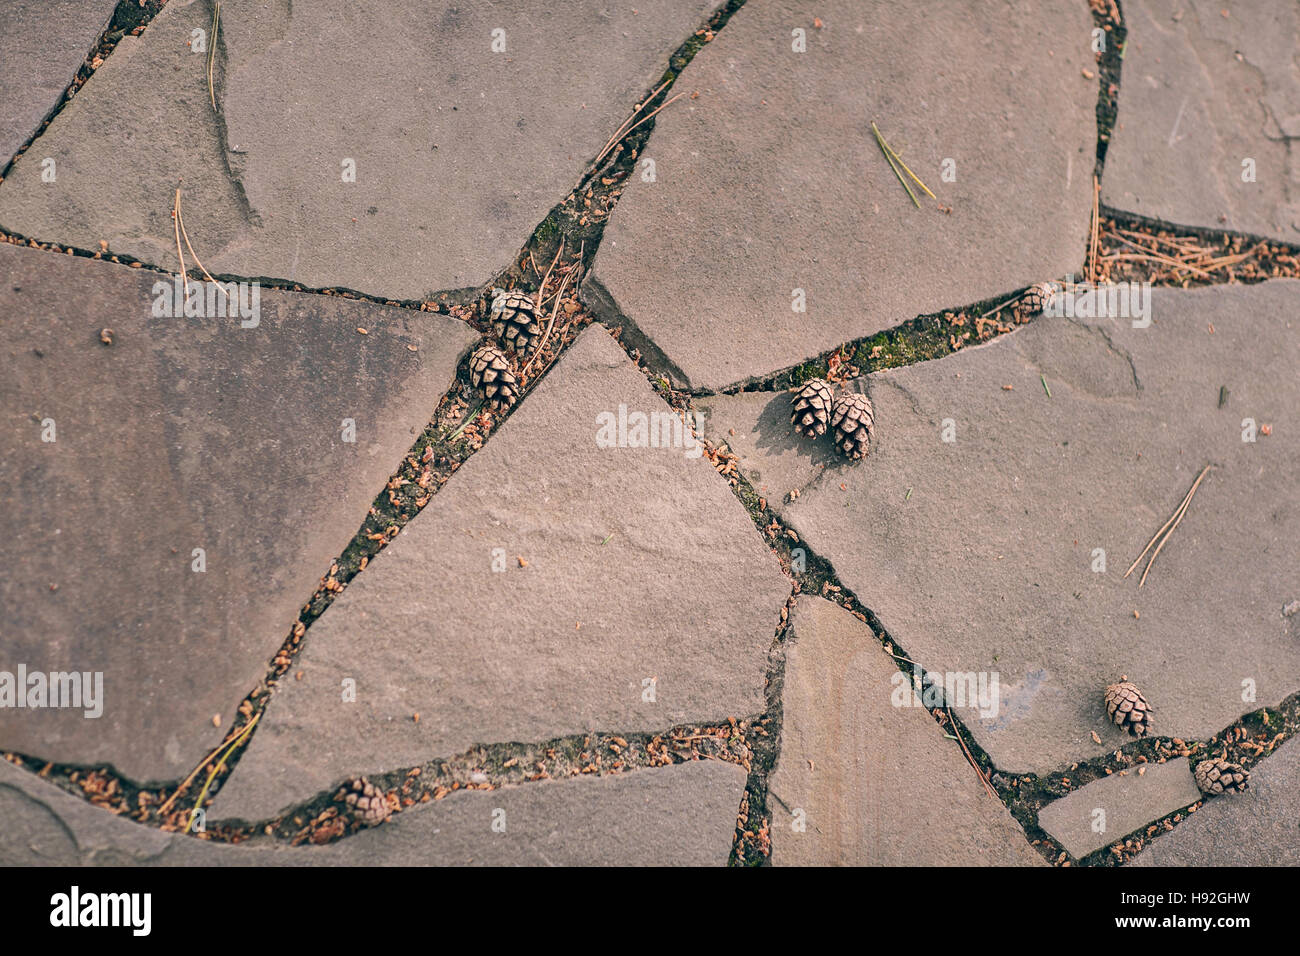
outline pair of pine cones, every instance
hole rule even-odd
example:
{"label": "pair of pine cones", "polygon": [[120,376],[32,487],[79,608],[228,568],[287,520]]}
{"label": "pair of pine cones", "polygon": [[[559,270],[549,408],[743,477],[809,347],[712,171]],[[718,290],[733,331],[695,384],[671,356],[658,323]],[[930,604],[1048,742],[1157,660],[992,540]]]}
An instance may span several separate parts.
{"label": "pair of pine cones", "polygon": [[829,425],[837,450],[851,460],[862,459],[869,451],[875,430],[873,406],[865,394],[845,392],[835,398],[828,383],[816,377],[793,390],[791,422],[798,432],[809,438],[815,438],[825,434]]}
{"label": "pair of pine cones", "polygon": [[[494,287],[489,315],[494,333],[509,349],[522,355],[536,342],[542,331],[533,297],[517,290],[507,291]],[[492,344],[484,344],[472,354],[470,364],[471,385],[483,392],[486,403],[493,411],[503,411],[513,406],[519,396],[519,383],[511,368],[507,354]]]}
{"label": "pair of pine cones", "polygon": [[[1154,710],[1139,689],[1124,676],[1120,681],[1106,687],[1105,702],[1108,715],[1114,723],[1134,736],[1141,737],[1148,735]],[[1223,758],[1212,758],[1201,761],[1195,768],[1194,776],[1199,789],[1204,793],[1211,795],[1248,790],[1249,772],[1238,765]]]}

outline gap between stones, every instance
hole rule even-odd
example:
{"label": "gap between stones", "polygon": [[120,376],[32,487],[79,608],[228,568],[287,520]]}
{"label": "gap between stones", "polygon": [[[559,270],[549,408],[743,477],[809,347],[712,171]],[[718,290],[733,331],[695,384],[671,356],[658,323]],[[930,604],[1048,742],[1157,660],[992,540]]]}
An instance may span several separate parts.
{"label": "gap between stones", "polygon": [[[688,759],[732,759],[750,770],[730,862],[734,865],[767,864],[770,851],[767,779],[778,757],[788,613],[799,593],[811,592],[832,599],[869,625],[904,673],[921,676],[873,613],[839,583],[832,567],[763,507],[749,482],[737,472],[729,484],[795,583],[772,642],[764,712],[723,727],[678,727],[666,732],[670,740],[727,741],[721,752],[696,753]],[[324,577],[268,669],[266,678],[245,698],[226,741],[233,741],[264,708],[277,681],[288,672],[308,626],[509,415],[478,414],[460,435],[452,437],[471,399],[466,358],[429,424],[371,507],[366,522]],[[565,242],[563,267],[585,276],[625,180],[656,125],[652,118],[622,140],[537,227],[516,260],[482,289],[435,292],[433,301],[388,299],[338,287],[311,289],[282,279],[257,278],[263,287],[346,298],[455,316],[486,334],[484,291],[494,285],[524,286],[537,279]],[[1300,692],[1275,708],[1249,713],[1204,744],[1153,738],[1043,777],[1004,778],[958,719],[936,708],[932,715],[943,730],[958,733],[1038,852],[1060,866],[1069,860],[1059,845],[1036,825],[1040,807],[1096,778],[1162,757],[1201,753],[1220,745],[1247,768],[1300,728]],[[963,308],[920,316],[880,333],[851,341],[802,364],[723,390],[727,393],[783,390],[818,376],[843,379],[950,355],[972,339],[986,342],[1013,329],[998,319],[1001,304],[1013,309],[1015,297],[988,299]],[[540,744],[483,744],[461,755],[370,778],[385,789],[397,788],[404,807],[462,788],[493,789],[492,778],[476,784],[470,765],[487,766],[505,786],[545,777],[507,774],[540,752],[580,773],[599,772],[601,748],[617,747],[627,770],[658,765],[664,734],[566,736]],[[155,811],[176,787],[140,788],[108,767],[64,766],[7,753],[8,758],[97,803],[137,804],[133,818],[167,829],[184,829],[190,809],[176,809],[162,820]],[[1091,15],[1110,38],[1099,62],[1097,173],[1099,180],[1115,118],[1125,30],[1115,0],[1090,0]],[[262,829],[290,842],[329,842],[345,835],[330,791],[295,808]],[[1300,275],[1295,247],[1243,234],[1169,225],[1105,207],[1103,216],[1141,231],[1167,230],[1220,243],[1273,243],[1261,261],[1271,262],[1269,276]],[[70,90],[0,174],[39,137],[93,71],[92,56],[106,56],[127,31],[138,36],[166,0],[147,0],[143,8],[124,0]],[[643,101],[645,114],[666,100],[682,70],[746,0],[728,0],[669,58],[669,68],[652,88],[667,84],[655,97]],[[640,349],[622,341],[624,328],[610,329],[659,394],[681,413],[692,413],[691,399],[711,392],[673,390],[667,378],[649,366]],[[1,234],[6,241],[173,275],[170,271],[134,259]],[[580,307],[547,353],[548,361],[525,386],[522,400],[593,316]],[[1129,839],[1080,861],[1085,865],[1118,865],[1142,847]],[[791,539],[806,550],[808,571],[792,573],[789,557]],[[251,837],[253,828],[219,827],[209,835],[234,842]],[[1265,746],[1251,739],[1252,727],[1283,727]],[[1182,811],[1148,826],[1166,832],[1183,817]],[[257,728],[218,777],[229,777]],[[742,762],[729,748],[737,738],[748,756]],[[210,761],[203,764],[190,790],[198,788]],[[247,277],[220,275],[222,281],[252,281]],[[757,739],[747,744],[743,732],[751,727]],[[636,338],[635,325],[627,321],[628,339]],[[716,466],[719,453],[705,440]]]}
{"label": "gap between stones", "polygon": [[139,36],[165,4],[167,0],[119,0],[107,26],[82,62],[61,99],[49,111],[33,133],[8,160],[0,170],[0,184],[4,181],[13,165],[43,133],[103,62],[113,51],[124,35]]}

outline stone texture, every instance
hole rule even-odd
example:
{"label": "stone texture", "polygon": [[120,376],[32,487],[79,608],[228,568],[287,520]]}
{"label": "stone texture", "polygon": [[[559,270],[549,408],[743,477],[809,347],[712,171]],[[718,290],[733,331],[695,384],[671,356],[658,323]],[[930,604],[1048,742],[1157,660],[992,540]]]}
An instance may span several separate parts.
{"label": "stone texture", "polygon": [[[348,0],[302,0],[269,4],[251,0],[224,0],[216,72],[218,118],[209,103],[205,58],[187,47],[192,29],[210,27],[210,4],[171,0],[139,38],[126,38],[42,138],[39,153],[59,160],[57,185],[41,184],[39,165],[24,157],[0,190],[0,226],[23,235],[92,249],[103,239],[115,250],[170,269],[176,264],[170,200],[178,179],[184,181],[185,224],[205,265],[216,274],[277,277],[313,287],[339,286],[400,299],[484,283],[506,265],[667,66],[667,57],[706,19],[714,0],[648,0],[616,9],[596,0],[558,4],[536,0],[504,7],[425,0],[374,13]],[[343,160],[355,160],[356,182],[342,182]],[[490,51],[496,29],[505,30],[506,51]]]}
{"label": "stone texture", "polygon": [[[163,832],[111,815],[6,762],[0,762],[0,866],[55,865],[247,866],[590,865],[721,866],[727,861],[747,775],[738,765],[716,761],[702,761],[602,777],[586,776],[490,791],[461,791],[395,815],[387,824],[367,829],[330,846],[291,848],[260,839],[236,847]],[[504,820],[505,831],[493,830],[493,820]]]}
{"label": "stone texture", "polygon": [[[948,740],[924,707],[896,706],[900,689],[910,688],[909,677],[897,683],[898,668],[877,642],[869,627],[827,600],[802,595],[792,615],[786,654],[780,757],[769,782],[769,804],[772,814],[772,861],[774,865],[943,866],[984,865],[1046,865],[1001,802],[988,794],[954,740]],[[798,820],[806,829],[793,829]]]}
{"label": "stone texture", "polygon": [[[1048,277],[1078,272],[1090,218],[1097,87],[1080,73],[1095,66],[1087,43],[1093,21],[1076,0],[1052,0],[998,11],[974,0],[947,4],[938,17],[924,5],[874,0],[828,0],[817,5],[783,0],[743,6],[683,72],[677,88],[700,93],[662,112],[643,156],[655,160],[655,182],[632,176],[602,241],[594,272],[616,308],[661,350],[677,377],[695,388],[715,390],[798,363],[838,345],[923,314],[991,297]],[[919,193],[921,208],[914,207],[873,138],[872,121],[951,213]],[[792,289],[806,292],[807,313],[792,312]],[[806,31],[807,52],[792,53],[794,29]],[[956,182],[941,181],[943,160],[955,160]]]}
{"label": "stone texture", "polygon": [[1293,738],[1252,769],[1249,791],[1209,799],[1197,812],[1183,821],[1171,832],[1160,835],[1131,862],[1135,866],[1300,866],[1300,744]]}
{"label": "stone texture", "polygon": [[[259,325],[244,329],[239,318],[153,318],[154,284],[174,277],[5,244],[0,246],[0,314],[5,317],[0,383],[0,486],[17,506],[0,513],[0,670],[103,672],[105,706],[101,718],[86,719],[82,710],[0,708],[0,747],[59,762],[108,763],[137,781],[177,779],[219,742],[233,709],[255,685],[320,578],[362,523],[371,502],[430,416],[475,335],[454,319],[337,298],[261,290]],[[356,443],[341,441],[345,417],[356,422]],[[191,571],[196,547],[204,549],[205,572]],[[54,443],[42,441],[47,418],[54,420]],[[104,326],[114,329],[111,347],[99,341]]]}
{"label": "stone texture", "polygon": [[[1106,160],[1102,198],[1107,205],[1178,225],[1234,230],[1274,237],[1292,243],[1300,242],[1300,162],[1291,144],[1300,134],[1300,61],[1295,54],[1295,39],[1300,30],[1300,6],[1293,2],[1237,4],[1223,17],[1224,5],[1203,0],[1131,0],[1123,6],[1128,33],[1116,127]],[[1255,182],[1243,181],[1243,160],[1254,160]]]}
{"label": "stone texture", "polygon": [[[1300,397],[1295,365],[1300,282],[1278,279],[1264,285],[1154,291],[1151,328],[1134,329],[1128,319],[1045,318],[993,342],[934,362],[873,374],[862,383],[876,404],[877,445],[862,463],[828,466],[784,512],[808,548],[831,561],[842,583],[872,609],[907,655],[931,671],[999,673],[1002,705],[996,717],[968,722],[979,742],[1004,772],[1047,772],[1115,749],[1130,740],[1105,719],[1103,688],[1127,673],[1155,708],[1155,734],[1206,739],[1250,709],[1277,702],[1300,688],[1300,645],[1282,609],[1300,595],[1300,505],[1294,492],[1300,449],[1293,433]],[[1205,463],[1215,464],[1143,588],[1137,586],[1144,562],[1127,581],[1122,574],[1178,505]],[[1248,416],[1273,431],[1245,444],[1242,423]],[[1245,680],[1254,681],[1258,703],[1242,702]],[[1097,548],[1106,551],[1106,573],[1092,571]],[[956,441],[941,441],[945,421],[951,421]],[[760,453],[740,467],[764,469]],[[1225,408],[1218,408],[1220,385],[1230,392]]]}
{"label": "stone texture", "polygon": [[[108,23],[117,4],[116,0],[6,0],[0,7],[0,122],[0,168],[30,138],[66,93],[83,61]],[[37,173],[41,157],[36,157]]]}
{"label": "stone texture", "polygon": [[[1180,758],[1163,764],[1146,764],[1141,774],[1135,769],[1100,778],[1045,806],[1039,813],[1039,825],[1059,842],[1076,859],[1081,859],[1102,848],[1113,844],[1137,829],[1200,800],[1201,795],[1195,784],[1187,758]],[[1102,832],[1095,832],[1096,820],[1105,822]],[[1097,814],[1098,810],[1104,811],[1104,818]]]}
{"label": "stone texture", "polygon": [[[477,742],[530,741],[593,730],[654,730],[689,721],[711,721],[763,712],[767,653],[790,585],[741,506],[705,460],[681,448],[597,447],[597,418],[601,413],[669,411],[606,331],[596,326],[585,331],[510,418],[314,625],[298,665],[305,676],[279,687],[246,754],[214,806],[220,816],[262,820],[353,775],[389,770],[464,751]],[[341,703],[340,686],[347,677],[356,680],[357,702]],[[654,701],[644,700],[643,680],[656,678]],[[493,572],[494,548],[506,569]]]}

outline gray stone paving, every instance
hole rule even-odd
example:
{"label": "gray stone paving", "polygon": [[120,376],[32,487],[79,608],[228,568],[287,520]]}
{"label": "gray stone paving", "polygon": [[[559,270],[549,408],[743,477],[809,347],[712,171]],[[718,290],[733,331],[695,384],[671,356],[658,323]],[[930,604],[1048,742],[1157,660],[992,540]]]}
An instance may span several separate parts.
{"label": "gray stone paving", "polygon": [[[1045,772],[1113,750],[1129,739],[1106,721],[1101,699],[1105,686],[1126,671],[1156,708],[1155,733],[1195,739],[1213,734],[1244,712],[1278,702],[1300,686],[1300,651],[1281,612],[1300,588],[1300,516],[1292,506],[1299,447],[1281,431],[1243,443],[1243,419],[1262,425],[1288,420],[1300,403],[1294,360],[1300,340],[1293,318],[1300,303],[1300,282],[1281,280],[1263,285],[1155,291],[1150,328],[1134,329],[1129,320],[1046,318],[978,349],[868,377],[865,386],[875,403],[878,434],[871,454],[860,466],[828,466],[784,512],[805,543],[824,557],[913,659],[932,671],[998,673],[1002,704],[997,716],[967,723],[998,766],[1009,772]],[[1177,505],[1207,461],[1215,465],[1144,588],[1123,572]],[[775,413],[755,404],[737,431],[743,471],[767,468],[767,435],[775,434]],[[1093,572],[1096,548],[1106,551],[1106,573]],[[1251,681],[1258,702],[1243,702],[1244,681]],[[1217,408],[1221,384],[1230,391],[1226,408]],[[949,421],[955,441],[942,440]]]}
{"label": "gray stone paving", "polygon": [[1151,763],[1095,780],[1043,808],[1039,814],[1039,825],[1060,842],[1073,857],[1080,859],[1106,846],[1121,840],[1128,834],[1148,823],[1191,805],[1201,799],[1186,758],[1179,758],[1163,764]]}
{"label": "gray stone paving", "polygon": [[184,866],[425,865],[593,865],[716,866],[725,864],[733,837],[735,811],[744,789],[745,771],[736,765],[717,761],[697,761],[649,771],[595,777],[587,776],[500,790],[467,790],[404,811],[379,828],[367,829],[333,846],[290,848],[259,840],[237,846],[212,843],[135,824],[89,804],[0,759],[0,865]]}
{"label": "gray stone paving", "polygon": [[[682,447],[597,447],[599,415],[672,414],[604,329],[585,331],[523,405],[313,626],[311,642],[297,662],[304,677],[281,686],[237,771],[213,806],[217,816],[260,820],[334,785],[346,775],[410,766],[465,751],[475,743],[539,740],[591,730],[638,731],[763,713],[767,655],[790,584],[742,508],[699,453]],[[340,687],[347,678],[356,681],[357,703],[341,703]]]}
{"label": "gray stone paving", "polygon": [[877,642],[869,627],[829,601],[805,594],[794,608],[786,647],[781,754],[768,785],[772,811],[772,865],[1045,865],[1001,802],[986,791],[972,767],[922,706],[909,706],[910,677],[897,678],[898,668]]}
{"label": "gray stone paving", "polygon": [[1107,205],[1176,224],[1243,231],[1300,243],[1300,164],[1292,145],[1300,135],[1300,65],[1295,56],[1295,39],[1300,30],[1300,7],[1288,2],[1233,5],[1225,17],[1225,5],[1207,0],[1131,0],[1123,5],[1128,31],[1116,128],[1107,156],[1102,199]]}
{"label": "gray stone paving", "polygon": [[[167,318],[153,315],[159,280],[172,289],[174,277],[4,244],[0,246],[0,315],[6,317],[0,395],[0,484],[25,505],[0,511],[0,643],[4,670],[102,672],[102,714],[89,720],[84,709],[0,709],[0,747],[64,762],[109,764],[140,781],[180,778],[221,739],[240,701],[253,689],[293,624],[300,606],[361,524],[372,501],[455,377],[456,363],[475,336],[462,324],[446,317],[321,296],[259,290],[257,317]],[[355,442],[344,441],[344,419],[355,421]],[[105,325],[113,329],[111,347],[99,340]]]}
{"label": "gray stone paving", "polygon": [[1169,833],[1161,835],[1132,861],[1134,866],[1300,866],[1300,746],[1294,738],[1282,744],[1276,752],[1258,764],[1252,772],[1249,791],[1207,801],[1193,816]]}
{"label": "gray stone paving", "polygon": [[[66,93],[81,64],[107,25],[117,4],[116,0],[6,0],[0,7],[0,131],[0,168],[27,141]],[[40,157],[33,157],[39,170]]]}
{"label": "gray stone paving", "polygon": [[[0,748],[170,792],[221,738],[311,593],[446,392],[478,332],[451,317],[321,295],[259,290],[257,321],[160,315],[156,286],[177,263],[170,204],[180,183],[190,237],[212,272],[410,299],[483,284],[507,266],[691,36],[702,41],[624,182],[609,168],[590,184],[622,195],[606,233],[560,228],[595,261],[580,298],[610,330],[586,329],[509,417],[312,626],[208,818],[263,823],[358,774],[381,775],[492,744],[527,750],[558,736],[649,732],[769,714],[775,765],[769,778],[716,759],[454,792],[327,846],[292,846],[263,834],[233,846],[133,823],[0,759],[0,865],[724,865],[736,844],[749,863],[768,833],[774,865],[1043,865],[1044,859],[905,683],[866,623],[806,592],[773,646],[791,581],[746,511],[627,353],[689,387],[709,439],[728,447],[759,496],[932,676],[1000,774],[1059,773],[1131,743],[1104,716],[1103,687],[1126,673],[1155,705],[1155,734],[1198,741],[1300,689],[1300,515],[1295,502],[1299,281],[1156,292],[1149,328],[1122,319],[1045,317],[988,345],[848,383],[876,403],[871,456],[852,467],[790,429],[787,393],[704,394],[768,375],[918,315],[965,306],[1080,269],[1090,220],[1099,69],[1083,0],[1048,0],[1007,12],[960,0],[938,12],[877,0],[753,0],[713,35],[697,33],[719,1],[474,5],[432,0],[374,13],[341,0],[224,0],[211,103],[195,32],[211,29],[211,0],[170,0],[139,37],[125,37],[0,184],[0,230],[144,261],[144,269],[0,244],[0,484],[20,506],[0,512]],[[1118,123],[1108,150],[1101,199],[1121,213],[1300,242],[1297,6],[1129,0]],[[103,28],[112,0],[12,0],[0,13],[0,165],[38,130]],[[1296,865],[1298,749],[1292,740],[1254,766],[1249,793],[1211,801],[1147,845],[1135,864]],[[1185,758],[1099,778],[1041,808],[1037,822],[1077,860],[1201,799]],[[103,713],[13,706],[11,672],[103,672]],[[1144,588],[1122,572],[1208,463],[1212,469]],[[872,121],[938,195],[914,207],[875,144]]]}
{"label": "gray stone paving", "polygon": [[[1006,293],[1039,280],[1078,271],[1089,222],[1095,143],[1096,87],[1080,74],[1094,63],[1085,39],[1092,26],[1084,3],[1050,0],[1016,12],[1013,30],[971,0],[932,15],[910,4],[832,0],[814,8],[787,0],[746,5],[682,73],[681,88],[700,92],[662,112],[643,156],[655,162],[653,183],[634,175],[602,240],[594,271],[622,313],[658,346],[690,387],[713,390],[793,365],[836,346],[924,314]],[[922,208],[914,208],[874,141],[872,121],[951,213],[922,195]],[[793,29],[805,31],[806,53],[793,52]],[[956,181],[941,180],[941,165],[951,158]],[[807,312],[794,312],[795,289],[803,290]]]}
{"label": "gray stone paving", "polygon": [[[206,81],[206,56],[190,51],[191,30],[211,27],[209,4],[171,0],[139,38],[127,37],[0,187],[0,226],[29,237],[92,249],[105,239],[113,250],[167,268],[176,268],[170,199],[179,179],[184,181],[186,226],[205,265],[215,274],[274,277],[316,288],[338,286],[397,299],[414,299],[438,290],[479,286],[504,268],[666,67],[669,54],[712,12],[713,0],[642,0],[633,10],[590,0],[557,4],[536,0],[503,8],[429,0],[362,16],[348,0],[283,3],[224,0],[216,87],[221,117],[214,119]],[[36,153],[57,158],[58,182],[42,185]],[[344,182],[346,160],[355,161],[355,182]]]}

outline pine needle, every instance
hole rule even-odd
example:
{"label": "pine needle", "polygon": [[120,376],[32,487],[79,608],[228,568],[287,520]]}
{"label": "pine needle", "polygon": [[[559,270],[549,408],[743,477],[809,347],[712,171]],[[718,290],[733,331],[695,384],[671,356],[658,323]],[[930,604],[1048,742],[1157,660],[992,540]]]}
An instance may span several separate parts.
{"label": "pine needle", "polygon": [[[174,228],[182,279],[188,285],[188,273],[183,254],[181,243],[179,227],[180,188],[178,187],[175,193],[174,203],[172,213],[174,224]],[[188,290],[186,287],[186,295],[188,298]]]}
{"label": "pine needle", "polygon": [[231,745],[221,757],[207,778],[187,822],[185,832],[189,833],[194,821],[194,812],[202,807],[205,801],[211,785],[235,749],[244,743],[257,723],[260,719],[261,713],[258,713],[248,724],[241,735]]}
{"label": "pine needle", "polygon": [[1207,464],[1202,470],[1181,503],[1170,518],[1151,540],[1143,551],[1129,568],[1124,577],[1129,577],[1143,557],[1159,539],[1158,544],[1148,563],[1140,580],[1139,587],[1143,587],[1146,579],[1156,558],[1174,532],[1184,516],[1199,485],[1212,466]]}
{"label": "pine needle", "polygon": [[203,265],[197,256],[190,242],[183,220],[183,215],[181,207],[180,191],[178,188],[176,205],[175,209],[177,222],[186,247],[190,252],[192,257],[209,282],[217,285],[217,282]]}
{"label": "pine needle", "polygon": [[930,198],[937,201],[937,197],[933,193],[916,175],[903,161],[899,155],[885,141],[873,123],[873,130],[881,144],[895,163],[897,163]]}
{"label": "pine needle", "polygon": [[459,437],[474,420],[479,412],[482,408],[484,403],[481,400],[464,418],[461,425],[445,440],[452,441]]}
{"label": "pine needle", "polygon": [[904,187],[916,207],[920,209],[920,204],[911,188],[906,181],[892,157],[891,152],[885,143],[874,122],[871,125],[879,146],[884,154],[886,159],[899,181]]}
{"label": "pine needle", "polygon": [[216,47],[219,30],[219,21],[221,4],[219,0],[215,0],[213,20],[211,31],[211,36],[208,50],[207,71],[207,80],[212,108],[216,110],[214,86],[213,78]]}

